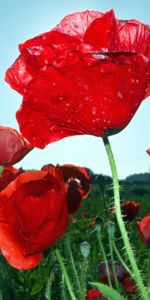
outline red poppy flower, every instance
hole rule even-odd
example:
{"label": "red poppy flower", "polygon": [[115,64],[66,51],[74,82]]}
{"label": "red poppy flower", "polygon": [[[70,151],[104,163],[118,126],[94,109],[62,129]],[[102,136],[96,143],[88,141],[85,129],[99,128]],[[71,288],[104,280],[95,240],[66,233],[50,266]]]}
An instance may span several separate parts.
{"label": "red poppy flower", "polygon": [[[86,198],[91,190],[90,177],[88,173],[85,168],[68,164],[64,165],[57,165],[56,168],[60,170],[63,176],[65,184],[66,184],[66,195],[68,207],[69,214],[73,214],[74,213],[80,208],[82,200]],[[42,170],[47,170],[45,171],[51,170],[52,166],[53,165],[49,164],[42,167]]]}
{"label": "red poppy flower", "polygon": [[89,290],[86,294],[86,300],[108,300],[108,299],[104,297],[100,291],[95,289],[93,289]]}
{"label": "red poppy flower", "polygon": [[150,148],[146,150],[147,153],[150,157]]}
{"label": "red poppy flower", "polygon": [[68,136],[83,134],[88,134],[98,136],[102,136],[114,134],[123,129],[130,121],[144,98],[150,95],[150,27],[136,20],[125,21],[116,19],[113,10],[111,10],[104,14],[96,11],[88,10],[83,12],[74,13],[65,17],[54,29],[29,40],[19,46],[21,54],[15,62],[8,70],[6,74],[6,80],[11,86],[22,94],[24,98],[21,107],[17,113],[17,118],[22,134],[35,146],[42,148],[48,144]]}
{"label": "red poppy flower", "polygon": [[126,275],[123,282],[123,286],[126,292],[129,293],[135,293],[139,290],[138,289],[136,285],[131,278],[129,274],[126,274]]}
{"label": "red poppy flower", "polygon": [[140,203],[130,200],[126,201],[121,204],[121,210],[124,217],[124,220],[129,221],[130,221],[134,220],[137,216],[139,211],[140,205]]}
{"label": "red poppy flower", "polygon": [[144,243],[150,245],[150,213],[149,213],[147,214],[146,214],[140,222],[137,222],[138,229],[142,240]]}
{"label": "red poppy flower", "polygon": [[21,169],[15,169],[15,168],[11,166],[7,166],[5,167],[4,167],[3,171],[0,177],[0,191],[1,191],[12,181],[24,171]]}
{"label": "red poppy flower", "polygon": [[42,257],[42,252],[48,247],[52,245],[63,235],[67,228],[68,218],[68,212],[66,200],[66,196],[64,182],[61,173],[56,169],[52,169],[51,172],[41,171],[36,171],[24,172],[8,185],[0,194],[0,249],[2,253],[11,265],[19,269],[27,269],[37,266]]}
{"label": "red poppy flower", "polygon": [[18,131],[14,129],[9,127],[0,126],[0,165],[12,165],[20,161],[27,153],[33,149],[33,147],[17,132]]}

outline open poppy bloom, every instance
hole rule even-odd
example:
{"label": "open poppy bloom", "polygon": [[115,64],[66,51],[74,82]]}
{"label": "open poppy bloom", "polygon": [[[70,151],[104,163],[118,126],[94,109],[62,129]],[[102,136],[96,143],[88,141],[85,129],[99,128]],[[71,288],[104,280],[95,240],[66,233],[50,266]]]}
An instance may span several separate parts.
{"label": "open poppy bloom", "polygon": [[12,128],[3,126],[0,126],[0,165],[12,165],[18,162],[33,149],[33,148],[30,143],[27,142],[18,131]]}
{"label": "open poppy bloom", "polygon": [[21,169],[17,169],[11,166],[7,166],[3,168],[3,171],[0,177],[0,191],[1,191],[12,181],[24,171]]}
{"label": "open poppy bloom", "polygon": [[95,289],[93,289],[89,290],[86,294],[86,300],[107,300],[107,298],[105,298],[99,290]]}
{"label": "open poppy bloom", "polygon": [[144,243],[150,245],[150,213],[149,213],[145,215],[141,221],[137,222],[138,229],[142,240]]}
{"label": "open poppy bloom", "polygon": [[43,251],[50,246],[51,246],[66,232],[68,221],[68,211],[66,199],[66,195],[64,181],[61,172],[57,169],[52,168],[51,172],[41,171],[31,171],[22,173],[5,188],[0,192],[0,250],[5,257],[12,266],[19,269],[28,269],[37,266],[41,260]]}
{"label": "open poppy bloom", "polygon": [[121,204],[121,209],[123,216],[124,220],[128,221],[132,221],[137,217],[139,210],[140,207],[140,203],[130,200],[126,201]]}
{"label": "open poppy bloom", "polygon": [[[58,164],[55,168],[59,169],[61,172],[63,176],[65,184],[66,190],[66,196],[68,207],[69,214],[73,214],[74,213],[80,208],[82,200],[86,198],[88,195],[91,189],[90,177],[88,173],[85,168],[77,166],[75,166],[71,164],[60,165]],[[53,167],[49,164],[42,167],[42,170],[46,170],[47,171]]]}
{"label": "open poppy bloom", "polygon": [[23,101],[21,106],[17,113],[17,119],[22,133],[33,146],[43,148],[48,144],[68,136],[86,134],[104,137],[102,136],[114,134],[122,130],[131,120],[144,98],[150,95],[150,27],[136,20],[131,20],[125,21],[116,19],[113,9],[104,14],[96,11],[88,10],[82,12],[78,12],[67,16],[52,30],[35,37],[19,45],[20,55],[11,67],[6,71],[6,80],[11,86],[23,95]]}

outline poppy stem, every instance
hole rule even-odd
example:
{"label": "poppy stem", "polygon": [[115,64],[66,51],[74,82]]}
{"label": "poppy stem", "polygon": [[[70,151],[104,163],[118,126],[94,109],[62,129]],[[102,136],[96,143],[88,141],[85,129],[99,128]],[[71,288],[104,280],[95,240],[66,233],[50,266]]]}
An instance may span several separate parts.
{"label": "poppy stem", "polygon": [[78,292],[81,299],[82,300],[86,299],[85,298],[83,294],[82,290],[78,276],[74,260],[72,253],[70,242],[70,235],[71,234],[67,233],[65,239],[66,244],[66,248],[68,252],[70,258],[69,260],[71,265],[72,271],[74,275],[74,280],[76,283]]}
{"label": "poppy stem", "polygon": [[48,300],[52,300],[51,295],[52,281],[52,274],[51,272],[47,283],[47,298]]}
{"label": "poppy stem", "polygon": [[134,277],[140,292],[143,300],[148,300],[148,296],[145,288],[143,282],[142,278],[135,259],[129,240],[128,234],[125,227],[121,212],[120,199],[119,183],[116,165],[113,153],[110,144],[108,137],[104,136],[103,139],[104,144],[108,158],[112,174],[113,184],[114,195],[115,209],[116,216],[120,230],[124,244],[130,263],[134,274]]}
{"label": "poppy stem", "polygon": [[110,274],[108,263],[107,257],[105,251],[105,249],[104,249],[100,234],[100,233],[97,229],[97,237],[100,249],[101,252],[105,263],[107,276],[108,280],[109,286],[112,287],[112,284]]}
{"label": "poppy stem", "polygon": [[132,278],[134,278],[134,276],[124,261],[121,256],[120,253],[117,248],[114,240],[113,239],[112,243],[114,251],[119,260],[128,273],[129,273]]}
{"label": "poppy stem", "polygon": [[112,265],[112,269],[114,277],[115,285],[118,292],[120,292],[120,288],[117,276],[115,263],[114,260],[113,248],[112,243],[112,239],[110,235],[110,234],[108,235],[109,241],[109,245],[111,260]]}
{"label": "poppy stem", "polygon": [[83,292],[86,292],[86,278],[87,274],[88,264],[89,260],[88,262],[88,257],[84,257],[82,267],[81,280],[81,284]]}
{"label": "poppy stem", "polygon": [[150,291],[150,248],[148,251],[148,288]]}
{"label": "poppy stem", "polygon": [[72,287],[67,271],[64,263],[60,252],[58,248],[57,249],[56,247],[55,254],[57,258],[63,274],[65,279],[69,294],[70,294],[72,300],[77,300],[77,299],[73,291]]}

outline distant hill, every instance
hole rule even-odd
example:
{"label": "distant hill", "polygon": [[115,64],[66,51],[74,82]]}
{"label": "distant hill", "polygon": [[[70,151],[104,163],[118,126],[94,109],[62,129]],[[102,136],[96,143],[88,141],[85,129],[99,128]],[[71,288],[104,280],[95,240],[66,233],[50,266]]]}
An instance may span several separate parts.
{"label": "distant hill", "polygon": [[150,183],[150,173],[141,173],[137,174],[134,174],[127,177],[126,177],[125,181],[130,183],[138,181],[143,182]]}

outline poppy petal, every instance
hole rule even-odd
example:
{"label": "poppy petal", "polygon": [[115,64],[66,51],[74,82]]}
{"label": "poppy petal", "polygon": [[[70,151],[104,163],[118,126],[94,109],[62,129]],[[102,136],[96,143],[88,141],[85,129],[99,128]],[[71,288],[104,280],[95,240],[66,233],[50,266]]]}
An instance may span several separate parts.
{"label": "poppy petal", "polygon": [[16,163],[22,159],[25,155],[33,149],[33,148],[30,143],[27,142],[15,129],[8,127],[0,126],[0,150],[1,148],[0,155],[0,165],[12,165]]}
{"label": "poppy petal", "polygon": [[138,231],[139,231],[142,241],[146,244],[150,245],[150,213],[147,214],[143,217],[141,221],[137,222]]}
{"label": "poppy petal", "polygon": [[42,252],[47,248],[52,245],[63,235],[67,228],[68,222],[68,210],[67,206],[64,181],[62,176],[59,170],[56,167],[52,172],[40,171],[31,171],[22,173],[4,189],[0,192],[0,248],[3,254],[12,266],[23,269],[27,269],[36,266],[42,258]]}
{"label": "poppy petal", "polygon": [[95,19],[90,25],[85,33],[84,37],[84,41],[89,44],[92,45],[95,50],[104,51],[110,51],[119,50],[118,47],[119,38],[116,20],[115,17],[114,12],[115,11],[111,10],[105,14],[100,18]]}
{"label": "poppy petal", "polygon": [[[141,57],[131,54],[113,54],[103,57],[97,55],[93,64],[89,67],[78,58],[78,62],[72,66],[68,65],[61,68],[61,72],[55,68],[50,67],[33,79],[24,98],[22,105],[16,116],[20,126],[20,129],[24,136],[36,147],[43,148],[49,143],[56,141],[65,137],[80,134],[88,134],[98,136],[102,136],[112,134],[121,130],[127,125],[135,113],[145,95],[145,91],[149,78],[147,74],[148,63]],[[30,120],[28,117],[30,114]]]}

